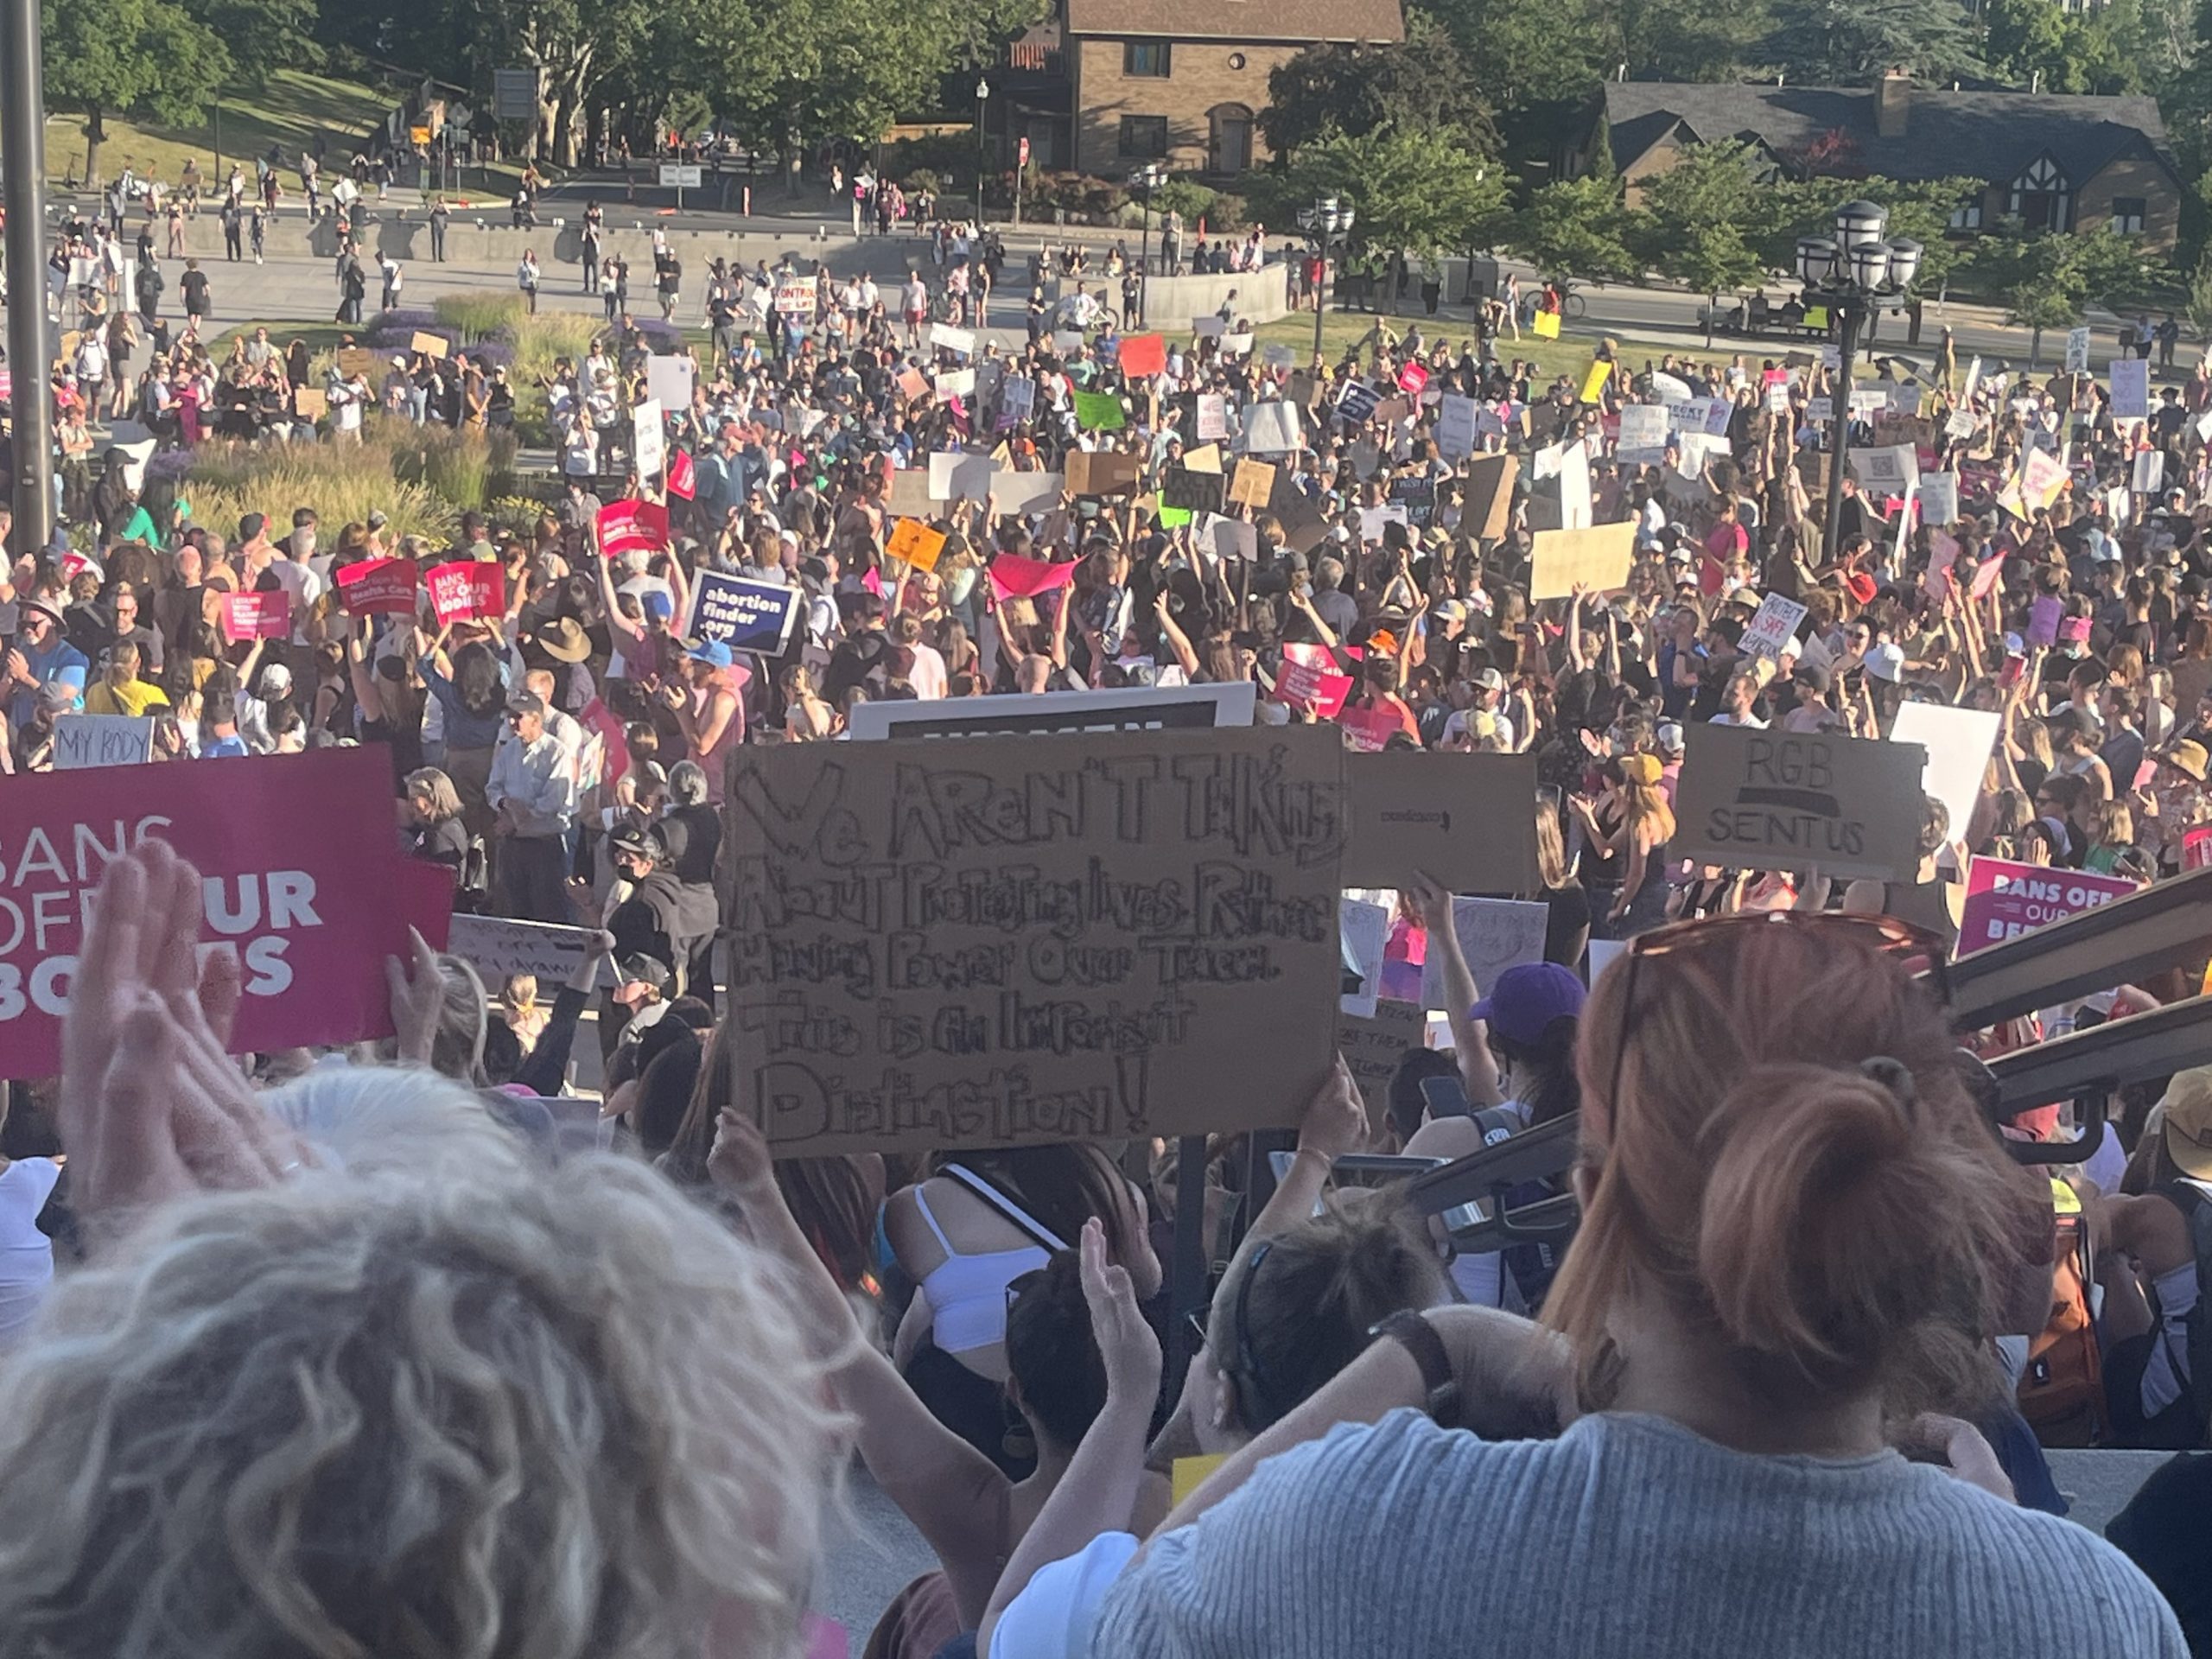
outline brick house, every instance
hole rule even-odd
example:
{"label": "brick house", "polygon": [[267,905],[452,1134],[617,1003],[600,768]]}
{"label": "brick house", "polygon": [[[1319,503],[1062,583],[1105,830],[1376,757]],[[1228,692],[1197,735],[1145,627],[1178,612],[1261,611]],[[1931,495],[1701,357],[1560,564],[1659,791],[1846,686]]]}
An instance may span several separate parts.
{"label": "brick house", "polygon": [[1730,84],[1609,83],[1571,171],[1586,171],[1599,133],[1604,132],[1632,205],[1640,199],[1640,181],[1669,170],[1686,145],[1735,139],[1753,143],[1779,175],[1873,175],[1908,181],[1962,175],[1980,180],[1985,189],[1953,215],[1952,230],[1968,235],[2013,217],[2034,230],[2074,231],[2105,226],[2141,238],[2150,251],[2170,251],[2177,238],[2182,185],[2156,103],[2147,97],[2097,97],[1929,87],[1894,71],[1870,89]]}
{"label": "brick house", "polygon": [[1405,35],[1400,0],[1060,0],[1056,16],[1010,46],[1003,71],[1007,92],[985,117],[1000,164],[1009,166],[1017,139],[1028,137],[1033,161],[1045,167],[1119,179],[1156,160],[1175,173],[1230,181],[1268,158],[1255,118],[1267,101],[1269,73],[1300,52],[1318,43],[1399,42]]}

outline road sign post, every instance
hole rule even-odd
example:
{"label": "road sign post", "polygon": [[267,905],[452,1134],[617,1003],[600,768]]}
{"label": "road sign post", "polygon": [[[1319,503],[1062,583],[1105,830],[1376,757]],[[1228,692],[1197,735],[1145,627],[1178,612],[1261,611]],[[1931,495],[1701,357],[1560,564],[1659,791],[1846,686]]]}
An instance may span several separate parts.
{"label": "road sign post", "polygon": [[683,206],[683,193],[686,188],[696,188],[702,187],[704,169],[698,164],[662,163],[658,168],[658,182],[662,188],[672,188],[676,193],[676,207],[679,212]]}

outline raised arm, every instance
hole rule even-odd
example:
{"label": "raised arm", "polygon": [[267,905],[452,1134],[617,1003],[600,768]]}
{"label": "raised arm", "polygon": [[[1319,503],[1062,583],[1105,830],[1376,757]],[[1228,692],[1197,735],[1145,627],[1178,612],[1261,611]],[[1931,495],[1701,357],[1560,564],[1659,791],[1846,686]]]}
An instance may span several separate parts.
{"label": "raised arm", "polygon": [[1496,1059],[1490,1048],[1485,1023],[1472,1018],[1471,1012],[1480,994],[1455,934],[1452,898],[1440,884],[1426,875],[1418,875],[1407,890],[1427,929],[1427,950],[1440,958],[1448,1019],[1465,1091],[1472,1106],[1478,1109],[1496,1105],[1503,1099]]}

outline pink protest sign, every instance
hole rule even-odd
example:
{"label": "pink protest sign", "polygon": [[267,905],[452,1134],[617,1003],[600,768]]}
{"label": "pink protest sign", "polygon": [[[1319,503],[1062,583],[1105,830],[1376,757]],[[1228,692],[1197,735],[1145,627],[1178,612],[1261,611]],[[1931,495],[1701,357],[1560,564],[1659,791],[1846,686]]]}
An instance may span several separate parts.
{"label": "pink protest sign", "polygon": [[694,461],[689,452],[678,450],[671,454],[668,466],[666,486],[669,494],[688,501],[696,498],[696,471]]}
{"label": "pink protest sign", "polygon": [[1014,597],[1030,598],[1071,582],[1077,568],[1073,563],[1058,563],[1008,554],[999,554],[988,568],[994,592],[1001,602]]}
{"label": "pink protest sign", "polygon": [[2136,892],[2136,883],[2127,879],[1978,856],[1970,861],[1958,947],[1961,957]]}
{"label": "pink protest sign", "polygon": [[351,615],[388,614],[412,614],[416,607],[417,571],[413,561],[396,558],[364,560],[339,569],[334,579],[344,608]]}
{"label": "pink protest sign", "polygon": [[460,621],[499,618],[505,612],[505,589],[503,572],[499,565],[486,562],[464,561],[435,567],[424,577],[435,615],[442,626]]}
{"label": "pink protest sign", "polygon": [[290,632],[290,601],[288,592],[276,591],[225,594],[222,600],[223,632],[226,639],[232,642],[256,638],[285,639]]}
{"label": "pink protest sign", "polygon": [[669,524],[668,510],[658,504],[627,499],[603,505],[596,519],[603,554],[612,558],[632,551],[653,551],[667,545]]}
{"label": "pink protest sign", "polygon": [[0,1077],[38,1077],[59,1069],[60,1028],[92,893],[109,860],[149,838],[165,839],[204,874],[207,916],[200,950],[227,949],[238,957],[244,992],[231,1046],[238,1052],[349,1042],[391,1034],[385,957],[405,953],[410,921],[442,948],[452,892],[447,872],[404,860],[393,840],[391,761],[381,746],[178,765],[68,771],[17,777],[0,796],[0,845],[9,849],[7,880],[0,888]]}
{"label": "pink protest sign", "polygon": [[2181,865],[2184,872],[2212,867],[2212,824],[2196,826],[2185,832],[2182,842]]}
{"label": "pink protest sign", "polygon": [[2001,556],[1993,552],[1976,570],[1968,590],[1970,600],[1980,601],[1985,599],[1995,589],[2002,575],[2004,561]]}

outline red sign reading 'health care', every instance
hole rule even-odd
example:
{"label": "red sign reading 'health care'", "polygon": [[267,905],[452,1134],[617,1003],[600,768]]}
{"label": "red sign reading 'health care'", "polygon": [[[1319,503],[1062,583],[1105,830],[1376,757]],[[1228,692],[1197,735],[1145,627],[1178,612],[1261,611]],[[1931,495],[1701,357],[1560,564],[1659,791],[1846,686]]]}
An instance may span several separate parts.
{"label": "red sign reading 'health care'", "polygon": [[2133,893],[2138,885],[2129,879],[1978,856],[1971,861],[1961,918],[1958,951],[1962,956]]}
{"label": "red sign reading 'health care'", "polygon": [[245,992],[232,1041],[237,1052],[340,1043],[391,1034],[384,959],[405,953],[410,921],[442,946],[451,888],[446,872],[404,860],[394,837],[391,760],[380,747],[288,755],[57,772],[15,778],[0,795],[0,1077],[30,1079],[58,1071],[61,1022],[96,891],[107,862],[150,837],[167,841],[203,873],[207,906],[200,948],[236,952]]}

